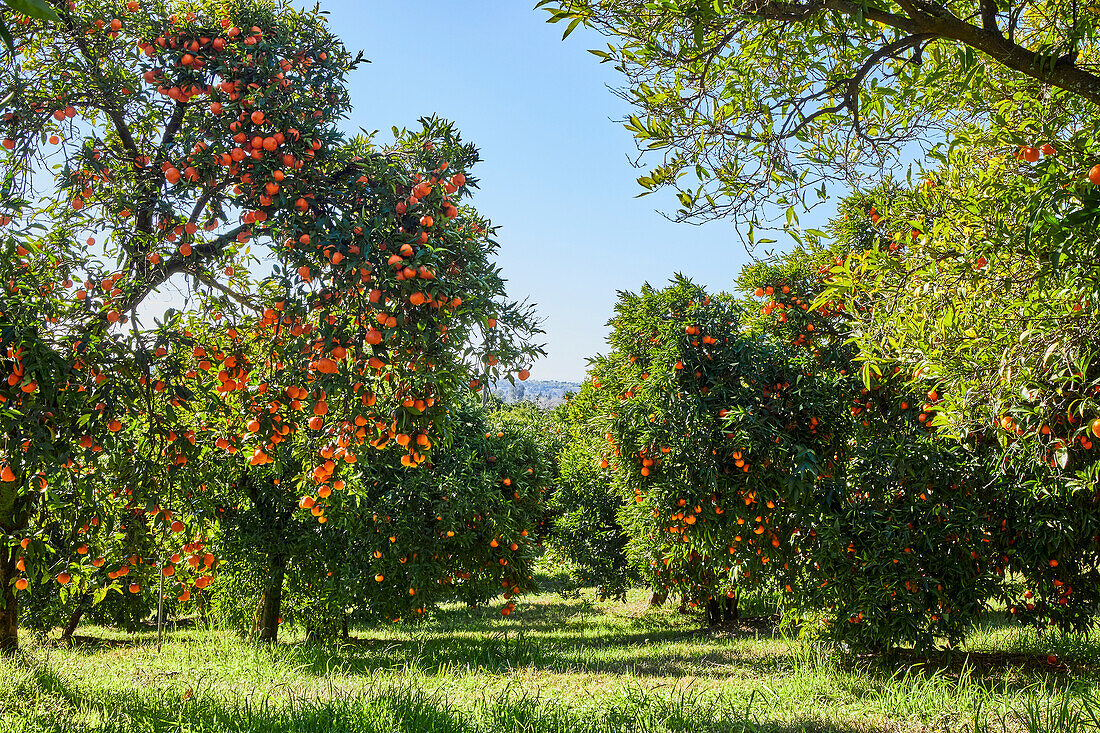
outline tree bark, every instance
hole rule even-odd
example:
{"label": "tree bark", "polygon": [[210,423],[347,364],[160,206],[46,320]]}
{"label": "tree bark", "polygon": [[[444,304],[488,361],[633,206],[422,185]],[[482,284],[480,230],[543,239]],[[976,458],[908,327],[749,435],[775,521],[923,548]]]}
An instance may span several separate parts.
{"label": "tree bark", "polygon": [[654,591],[651,595],[648,604],[650,608],[657,608],[663,606],[667,599],[668,595],[667,591],[662,592]]}
{"label": "tree bark", "polygon": [[277,642],[283,584],[287,565],[287,557],[279,553],[271,555],[271,566],[267,584],[260,601],[254,633],[258,632],[258,641],[273,643]]}
{"label": "tree bark", "polygon": [[728,623],[739,620],[740,616],[738,604],[738,598],[736,595],[731,598],[727,596],[725,603],[725,621]]}
{"label": "tree bark", "polygon": [[63,643],[68,643],[77,628],[82,617],[87,608],[87,602],[90,596],[90,592],[85,592],[77,599],[76,606],[70,618],[61,635],[59,641]]}
{"label": "tree bark", "polygon": [[717,599],[711,598],[706,603],[706,613],[707,623],[710,628],[722,625],[722,618],[721,607]]}
{"label": "tree bark", "polygon": [[2,540],[0,546],[0,655],[6,656],[11,655],[18,651],[18,603],[14,583],[18,576],[17,566],[19,545],[9,540]]}

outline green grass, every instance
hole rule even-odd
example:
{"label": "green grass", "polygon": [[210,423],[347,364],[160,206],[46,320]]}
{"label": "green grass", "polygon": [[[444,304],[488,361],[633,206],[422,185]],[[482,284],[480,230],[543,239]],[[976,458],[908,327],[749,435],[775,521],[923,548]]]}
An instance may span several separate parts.
{"label": "green grass", "polygon": [[[0,731],[25,733],[49,731],[181,731],[207,733],[236,731],[509,732],[519,733],[712,731],[849,733],[911,731],[1100,731],[1100,645],[1084,638],[991,627],[975,635],[965,650],[933,658],[894,661],[840,658],[765,628],[702,632],[698,618],[681,615],[673,607],[649,612],[639,591],[627,605],[548,594],[523,600],[512,617],[502,620],[496,607],[476,611],[453,605],[419,628],[357,629],[351,642],[311,646],[291,637],[273,648],[255,646],[226,631],[191,629],[174,632],[158,655],[153,634],[128,635],[101,628],[81,628],[82,644],[61,648],[26,640],[20,658],[0,662]],[[1060,658],[1055,668],[1044,661],[1051,652]]]}

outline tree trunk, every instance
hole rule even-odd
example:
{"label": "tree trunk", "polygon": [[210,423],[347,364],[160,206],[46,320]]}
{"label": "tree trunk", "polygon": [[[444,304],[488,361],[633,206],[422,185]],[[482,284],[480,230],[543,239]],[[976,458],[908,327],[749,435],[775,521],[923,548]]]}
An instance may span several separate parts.
{"label": "tree trunk", "polygon": [[19,575],[15,565],[18,561],[18,544],[8,540],[0,540],[0,654],[5,656],[14,654],[18,649],[18,604],[14,583]]}
{"label": "tree trunk", "polygon": [[91,594],[85,591],[77,600],[76,606],[70,618],[61,635],[59,641],[63,643],[68,643],[77,628],[82,617],[87,608],[87,602]]}
{"label": "tree trunk", "polygon": [[725,603],[725,621],[728,623],[736,621],[740,619],[740,616],[738,602],[738,598],[736,595],[731,598],[727,596]]}
{"label": "tree trunk", "polygon": [[707,623],[709,627],[715,627],[721,625],[722,621],[721,608],[718,601],[711,597],[706,603],[706,613]]}
{"label": "tree trunk", "polygon": [[668,595],[667,591],[660,592],[654,591],[651,595],[648,605],[651,608],[661,607],[667,600]]}
{"label": "tree trunk", "polygon": [[344,641],[349,640],[350,636],[348,620],[348,615],[346,611],[342,613],[342,620],[341,637]]}
{"label": "tree trunk", "polygon": [[263,642],[276,643],[278,635],[278,630],[281,607],[281,597],[287,562],[287,557],[282,554],[274,554],[271,558],[271,566],[268,582],[260,601],[254,633],[258,632],[258,640]]}

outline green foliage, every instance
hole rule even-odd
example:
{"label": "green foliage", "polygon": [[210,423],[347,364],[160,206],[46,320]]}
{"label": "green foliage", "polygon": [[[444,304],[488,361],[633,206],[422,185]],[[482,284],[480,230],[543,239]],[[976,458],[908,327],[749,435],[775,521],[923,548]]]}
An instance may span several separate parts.
{"label": "green foliage", "polygon": [[557,457],[559,474],[548,508],[551,523],[549,544],[553,552],[566,559],[577,586],[595,585],[599,598],[625,599],[626,591],[636,582],[638,575],[628,562],[626,551],[628,539],[617,515],[624,501],[612,484],[610,470],[600,463],[604,440],[593,420],[597,418],[596,391],[588,380],[579,392],[554,411],[568,430],[568,440],[559,450]]}
{"label": "green foliage", "polygon": [[753,590],[778,590],[789,616],[810,633],[857,648],[881,648],[905,643],[928,649],[942,639],[956,643],[978,623],[990,605],[1004,596],[1006,563],[997,544],[990,542],[1006,497],[987,477],[988,452],[979,444],[963,445],[937,437],[927,417],[940,396],[920,394],[897,373],[860,373],[844,309],[835,300],[813,305],[836,252],[813,248],[746,269],[740,286],[766,305],[711,295],[682,279],[661,291],[648,286],[638,295],[623,293],[612,322],[611,353],[597,360],[590,376],[599,431],[607,433],[602,451],[622,501],[618,514],[628,538],[627,555],[655,591],[676,591],[693,605]]}
{"label": "green foliage", "polygon": [[678,219],[697,221],[723,216],[747,222],[750,246],[755,226],[779,214],[777,225],[793,226],[800,209],[821,202],[832,184],[859,186],[881,171],[897,169],[917,149],[929,150],[964,125],[1036,102],[1089,114],[1100,98],[1098,30],[1100,17],[1061,3],[1027,0],[996,4],[977,0],[947,0],[919,5],[892,1],[873,4],[840,0],[828,3],[766,1],[749,5],[721,0],[540,0],[552,23],[585,24],[609,39],[605,47],[591,52],[623,75],[619,93],[634,109],[623,121],[651,166],[637,181],[647,194],[667,187],[676,193]]}
{"label": "green foliage", "polygon": [[226,574],[214,585],[214,603],[231,624],[248,634],[256,624],[256,610],[276,567],[284,567],[282,617],[286,624],[331,637],[345,619],[372,623],[421,620],[442,602],[457,599],[479,605],[503,594],[507,613],[514,609],[513,597],[531,590],[531,566],[538,553],[533,531],[543,512],[542,494],[551,485],[551,454],[542,450],[530,425],[514,418],[498,422],[471,403],[461,403],[446,414],[451,445],[415,470],[404,467],[387,452],[375,451],[365,456],[354,474],[345,472],[347,485],[331,495],[332,511],[340,520],[323,524],[300,510],[291,472],[280,475],[269,466],[251,467],[238,485],[237,506],[223,515],[220,553],[230,559]]}
{"label": "green foliage", "polygon": [[634,564],[656,589],[676,589],[694,604],[734,590],[737,585],[756,586],[790,555],[790,538],[795,526],[783,506],[799,504],[802,496],[810,493],[825,452],[810,445],[810,436],[819,430],[814,414],[816,384],[775,341],[746,337],[740,333],[740,314],[729,296],[710,297],[700,288],[681,278],[662,291],[646,286],[639,295],[623,293],[612,322],[611,353],[596,360],[590,378],[598,392],[597,423],[606,440],[602,451],[623,501],[619,514],[629,539],[628,552]]}
{"label": "green foliage", "polygon": [[[20,17],[15,38],[19,62],[1,68],[4,184],[0,311],[0,358],[8,381],[0,387],[0,417],[7,439],[0,452],[0,645],[13,647],[15,591],[53,581],[93,590],[98,602],[111,590],[144,593],[167,561],[177,602],[200,604],[220,559],[209,550],[234,541],[219,535],[218,521],[243,507],[289,510],[291,525],[262,539],[268,551],[310,522],[324,525],[345,486],[365,491],[347,503],[352,512],[372,503],[387,514],[428,511],[432,502],[389,502],[361,480],[369,466],[385,466],[387,491],[403,485],[406,469],[429,462],[433,446],[451,447],[449,410],[473,377],[503,378],[541,354],[532,306],[509,300],[497,267],[492,225],[462,200],[471,194],[478,153],[448,122],[428,117],[383,149],[365,137],[347,139],[338,126],[351,108],[346,76],[363,60],[344,49],[319,10],[301,11],[281,2],[131,2],[97,0],[57,7],[60,25]],[[171,279],[189,278],[196,308],[148,325],[134,317],[141,302]],[[509,478],[523,503],[537,506],[542,479],[533,473]],[[499,587],[522,588],[524,561],[487,573]],[[268,465],[266,499],[250,498],[245,474]],[[488,511],[501,489],[484,479],[470,484]],[[449,551],[441,561],[465,572],[470,559]],[[398,521],[411,533],[426,520],[418,513]],[[317,570],[332,564],[328,554],[307,553]],[[350,521],[328,527],[336,535],[356,528]],[[377,462],[357,460],[377,447]],[[534,459],[522,445],[515,460]]]}
{"label": "green foliage", "polygon": [[852,330],[866,368],[877,372],[898,370],[914,384],[939,393],[930,421],[942,434],[983,444],[988,457],[986,470],[997,477],[989,509],[997,565],[1019,574],[1024,583],[1004,591],[1004,600],[1021,620],[1084,629],[1100,607],[1100,505],[1096,504],[1100,473],[1093,420],[1100,415],[1100,378],[1095,355],[1098,334],[1097,192],[1085,174],[1098,153],[1094,129],[1075,127],[1075,119],[1054,108],[1017,117],[1002,117],[994,130],[971,129],[961,133],[957,144],[920,180],[873,197],[852,196],[845,203],[845,217],[833,223],[838,241],[860,244],[831,270],[827,297],[862,306]]}

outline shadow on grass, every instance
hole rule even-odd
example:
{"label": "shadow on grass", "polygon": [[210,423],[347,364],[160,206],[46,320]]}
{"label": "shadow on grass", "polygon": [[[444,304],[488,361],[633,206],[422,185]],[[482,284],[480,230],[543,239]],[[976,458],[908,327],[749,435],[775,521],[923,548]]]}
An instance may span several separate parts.
{"label": "shadow on grass", "polygon": [[[900,651],[888,657],[842,656],[809,653],[800,642],[783,643],[768,626],[751,624],[732,629],[660,628],[659,623],[639,632],[610,628],[601,633],[583,632],[584,624],[565,623],[556,633],[544,633],[524,622],[522,626],[497,627],[474,624],[472,628],[453,625],[404,638],[358,637],[340,644],[321,646],[299,645],[288,649],[296,665],[308,674],[323,676],[338,668],[347,674],[365,674],[414,668],[428,674],[444,674],[455,669],[501,674],[523,669],[562,674],[600,674],[663,678],[734,678],[788,675],[798,670],[830,674],[851,670],[882,685],[902,676],[914,681],[951,683],[963,679],[993,694],[1020,694],[1038,683],[1051,684],[1100,675],[1100,657],[1086,654],[1067,660],[1048,660],[1046,654],[1021,651],[958,651],[928,654]],[[752,644],[755,634],[761,644]]]}
{"label": "shadow on grass", "polygon": [[[1100,676],[1100,659],[1095,642],[1079,643],[1064,659],[1048,660],[1047,653],[1028,647],[919,655],[905,650],[888,657],[836,656],[814,652],[800,642],[784,643],[777,633],[775,617],[752,617],[729,627],[702,629],[698,619],[665,611],[635,615],[613,615],[583,599],[553,599],[543,599],[526,606],[504,624],[494,608],[469,609],[456,606],[445,608],[432,622],[393,634],[361,635],[340,643],[279,645],[270,651],[313,678],[324,678],[338,673],[365,676],[411,668],[436,676],[462,670],[500,674],[521,670],[566,674],[598,674],[677,679],[688,677],[715,679],[788,675],[797,670],[827,675],[852,670],[879,686],[903,675],[912,680],[952,681],[966,677],[967,683],[980,685],[991,693],[1019,693],[1038,683],[1058,683],[1072,676]],[[82,637],[80,647],[92,653],[100,649],[151,644],[148,636],[120,641]],[[174,636],[173,643],[195,639]]]}
{"label": "shadow on grass", "polygon": [[[598,710],[571,709],[537,694],[506,688],[498,694],[485,696],[460,710],[442,694],[407,685],[370,684],[352,693],[294,690],[281,686],[235,693],[228,699],[181,687],[121,690],[82,689],[63,680],[46,665],[37,665],[32,674],[34,689],[22,710],[15,711],[21,730],[31,733],[129,733],[133,731],[208,733],[252,733],[309,733],[313,731],[354,731],[364,733],[588,733],[615,731],[626,733],[689,731],[702,733],[886,733],[886,728],[852,727],[801,716],[793,722],[770,722],[751,710],[754,704],[737,705],[722,697],[688,693],[667,698],[639,688],[606,701]],[[5,729],[4,716],[0,716],[0,729]]]}
{"label": "shadow on grass", "polygon": [[1080,677],[1100,676],[1100,655],[1087,658],[1064,660],[1058,656],[1039,652],[956,650],[920,654],[910,650],[900,650],[893,653],[889,659],[867,658],[855,661],[868,664],[871,669],[887,670],[896,669],[918,669],[937,673],[956,680],[963,675],[984,679],[999,679],[1007,672],[1028,678],[1032,682],[1052,675]]}

